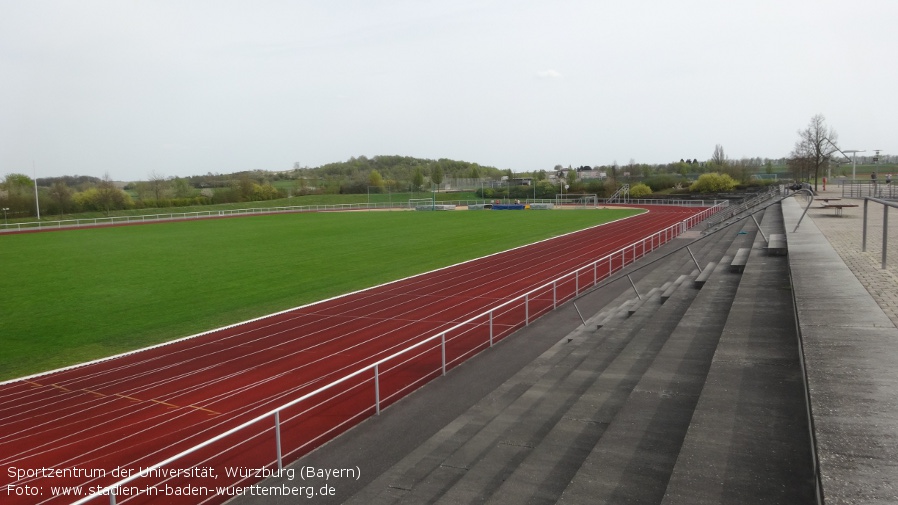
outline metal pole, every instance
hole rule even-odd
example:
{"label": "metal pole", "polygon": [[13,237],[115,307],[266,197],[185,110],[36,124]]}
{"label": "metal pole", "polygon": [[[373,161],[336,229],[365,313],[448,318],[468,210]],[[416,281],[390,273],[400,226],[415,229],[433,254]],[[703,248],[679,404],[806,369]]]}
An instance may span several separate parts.
{"label": "metal pole", "polygon": [[807,189],[798,189],[793,195],[797,194],[800,192],[806,193],[808,196],[808,203],[804,211],[799,219],[793,232],[793,233],[797,232],[801,222],[807,213],[807,212],[813,203],[814,197],[813,193]]}
{"label": "metal pole", "polygon": [[862,252],[866,252],[867,232],[867,228],[868,206],[869,201],[866,197],[864,200],[864,205],[862,233]]}
{"label": "metal pole", "polygon": [[379,364],[375,364],[374,371],[375,394],[376,404],[376,415],[380,415],[380,401],[379,378]]}
{"label": "metal pole", "polygon": [[885,270],[886,268],[886,252],[888,248],[889,244],[889,205],[883,205],[882,208],[882,269]]}
{"label": "metal pole", "polygon": [[442,375],[445,376],[446,372],[446,349],[445,338],[445,334],[444,332],[441,336],[442,363]]}
{"label": "metal pole", "polygon": [[493,345],[493,311],[490,311],[489,316],[489,339],[490,347],[494,346]]}
{"label": "metal pole", "polygon": [[525,293],[525,326],[529,326],[529,293]]}
{"label": "metal pole", "polygon": [[686,246],[686,250],[687,250],[700,273],[702,272],[702,268],[689,247],[690,246]]}
{"label": "metal pole", "polygon": [[578,307],[577,307],[575,302],[572,303],[580,318],[584,326],[586,325],[586,323]]}
{"label": "metal pole", "polygon": [[630,275],[627,275],[627,277],[631,284],[633,288],[637,295],[638,300],[642,300],[641,296],[638,291]]}
{"label": "metal pole", "polygon": [[758,231],[762,236],[763,240],[764,239],[765,243],[769,243],[769,241],[764,233],[761,229],[760,225],[754,216],[754,214],[750,214],[750,215],[752,219],[755,223],[758,229]]}
{"label": "metal pole", "polygon": [[277,461],[279,470],[283,470],[281,447],[281,437],[279,417],[279,411],[275,411],[275,425],[276,443]]}

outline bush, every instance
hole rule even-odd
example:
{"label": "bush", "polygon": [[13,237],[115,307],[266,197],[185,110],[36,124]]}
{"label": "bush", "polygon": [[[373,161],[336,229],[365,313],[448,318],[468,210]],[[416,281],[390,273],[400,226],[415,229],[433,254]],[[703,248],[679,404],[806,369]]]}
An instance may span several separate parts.
{"label": "bush", "polygon": [[690,186],[690,190],[694,192],[706,193],[725,192],[731,191],[737,186],[737,182],[733,178],[726,174],[722,174],[714,172],[703,174]]}
{"label": "bush", "polygon": [[629,193],[631,198],[641,198],[652,194],[653,192],[651,188],[645,184],[639,183],[630,187]]}

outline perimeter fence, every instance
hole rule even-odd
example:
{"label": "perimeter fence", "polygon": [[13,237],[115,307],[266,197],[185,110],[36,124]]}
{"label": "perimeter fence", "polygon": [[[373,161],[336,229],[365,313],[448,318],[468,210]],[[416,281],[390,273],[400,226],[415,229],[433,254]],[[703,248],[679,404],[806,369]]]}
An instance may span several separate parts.
{"label": "perimeter fence", "polygon": [[[70,228],[147,223],[258,215],[313,212],[355,211],[376,210],[410,210],[415,208],[407,202],[380,202],[372,203],[340,204],[272,207],[164,213],[143,215],[99,217],[49,221],[35,221],[0,224],[0,231],[24,231],[66,229]],[[629,200],[628,205],[665,205],[695,207],[708,207],[719,205],[719,201],[689,200]],[[454,205],[461,207],[491,203],[494,200],[456,200],[436,202],[439,205]],[[526,200],[526,203],[555,203],[554,199]],[[607,204],[606,200],[600,200],[599,205]]]}
{"label": "perimeter fence", "polygon": [[[107,498],[110,504],[116,504],[117,496],[122,497],[122,502],[152,502],[160,489],[186,489],[212,501],[225,501],[228,492],[251,478],[244,475],[207,475],[193,470],[213,467],[250,468],[265,468],[270,476],[283,472],[285,459],[300,456],[368,417],[378,415],[381,410],[433,379],[441,376],[470,357],[493,346],[497,342],[596,285],[633,262],[657,249],[726,206],[726,202],[721,202],[653,234],[441,331],[426,337],[384,358],[348,373],[275,408],[245,421],[221,433],[118,481],[92,486],[93,493],[73,503],[78,505]],[[326,379],[319,378],[310,382],[310,387]]]}

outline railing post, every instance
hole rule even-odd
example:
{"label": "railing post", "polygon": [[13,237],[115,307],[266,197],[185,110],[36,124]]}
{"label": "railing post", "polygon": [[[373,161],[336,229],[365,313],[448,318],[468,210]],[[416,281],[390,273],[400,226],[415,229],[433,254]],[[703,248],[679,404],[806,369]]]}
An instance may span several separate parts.
{"label": "railing post", "polygon": [[380,415],[380,401],[379,378],[379,364],[375,364],[374,369],[375,398],[376,406],[376,415]]}
{"label": "railing post", "polygon": [[862,234],[862,252],[866,252],[867,234],[867,228],[868,206],[869,200],[865,198],[864,200],[864,204]]}
{"label": "railing post", "polygon": [[109,490],[109,501],[110,505],[116,505],[115,490],[114,488],[113,488]]}
{"label": "railing post", "polygon": [[442,364],[442,375],[445,376],[446,374],[446,343],[445,337],[446,337],[445,333],[442,333],[441,338],[441,342]]}
{"label": "railing post", "polygon": [[490,347],[492,347],[494,342],[493,320],[493,313],[492,309],[489,313],[489,339]]}
{"label": "railing post", "polygon": [[525,326],[529,326],[529,292],[525,294]]}
{"label": "railing post", "polygon": [[888,211],[889,205],[883,204],[883,215],[882,248],[882,261],[881,268],[886,270],[887,253],[888,231]]}
{"label": "railing post", "polygon": [[553,310],[557,308],[557,280],[556,280],[554,281],[553,282]]}
{"label": "railing post", "polygon": [[282,457],[281,444],[281,436],[279,416],[279,411],[275,411],[275,423],[276,445],[276,449],[278,469],[281,470],[283,469]]}

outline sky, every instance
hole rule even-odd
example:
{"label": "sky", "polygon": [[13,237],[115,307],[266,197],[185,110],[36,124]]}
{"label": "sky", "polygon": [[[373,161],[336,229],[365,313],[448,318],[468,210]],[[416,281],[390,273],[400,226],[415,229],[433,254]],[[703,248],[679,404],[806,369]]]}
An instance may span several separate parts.
{"label": "sky", "polygon": [[462,160],[519,172],[568,166],[671,162],[687,158],[710,159],[718,143],[730,159],[788,157],[802,129],[819,113],[837,133],[839,147],[896,154],[898,67],[893,57],[898,44],[898,2],[891,0],[545,0],[173,0],[0,0],[0,176],[15,172],[40,177],[83,175],[129,180],[257,170],[277,171],[316,166],[360,156],[391,155]]}

